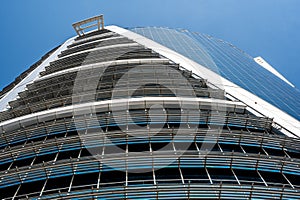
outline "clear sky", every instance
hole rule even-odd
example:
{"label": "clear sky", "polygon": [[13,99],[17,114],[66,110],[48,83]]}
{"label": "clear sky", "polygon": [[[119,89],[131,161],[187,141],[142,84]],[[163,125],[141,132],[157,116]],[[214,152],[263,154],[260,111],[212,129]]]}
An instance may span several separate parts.
{"label": "clear sky", "polygon": [[76,34],[70,24],[100,14],[104,14],[106,25],[117,25],[125,27],[161,26],[173,28],[182,28],[197,32],[205,33],[232,43],[254,57],[261,56],[297,87],[300,88],[300,0],[147,0],[32,0],[2,0],[0,8],[1,24],[0,40],[1,46],[1,63],[0,90],[35,62],[48,51]]}

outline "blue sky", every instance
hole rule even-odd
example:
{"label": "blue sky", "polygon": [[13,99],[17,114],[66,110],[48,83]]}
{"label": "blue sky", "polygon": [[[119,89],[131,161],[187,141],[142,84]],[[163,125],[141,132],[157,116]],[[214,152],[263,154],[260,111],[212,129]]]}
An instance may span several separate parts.
{"label": "blue sky", "polygon": [[300,13],[300,0],[198,0],[114,0],[13,0],[3,0],[0,7],[1,25],[0,39],[1,45],[1,68],[0,89],[7,85],[48,51],[76,34],[70,24],[98,14],[104,14],[106,26],[113,24],[125,27],[160,26],[175,28],[182,28],[197,32],[205,33],[227,41],[242,49],[253,56],[261,56],[296,86],[300,88]]}

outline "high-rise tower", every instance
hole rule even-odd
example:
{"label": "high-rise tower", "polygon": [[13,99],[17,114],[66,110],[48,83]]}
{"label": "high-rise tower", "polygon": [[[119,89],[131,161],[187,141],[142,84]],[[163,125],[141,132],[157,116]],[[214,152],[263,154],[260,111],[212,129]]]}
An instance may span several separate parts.
{"label": "high-rise tower", "polygon": [[1,92],[0,109],[0,198],[6,199],[167,199],[299,199],[300,177],[300,154],[299,91],[289,82],[260,57],[254,58],[230,44],[207,35],[182,30],[154,27],[125,29],[115,26],[103,26],[103,16],[98,16],[74,24],[77,35],[48,53]]}

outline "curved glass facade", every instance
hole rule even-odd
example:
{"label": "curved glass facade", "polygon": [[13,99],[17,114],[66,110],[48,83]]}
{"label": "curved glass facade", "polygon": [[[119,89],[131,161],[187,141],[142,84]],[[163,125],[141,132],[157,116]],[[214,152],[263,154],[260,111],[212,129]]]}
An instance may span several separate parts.
{"label": "curved glass facade", "polygon": [[145,28],[137,28],[129,29],[132,31],[142,35],[163,45],[183,55],[212,70],[229,80],[254,94],[258,96],[289,114],[300,121],[300,93],[298,89],[292,87],[269,71],[257,64],[251,56],[229,43],[219,39],[214,38],[208,35],[192,32],[185,30],[178,30],[166,28],[147,27]]}
{"label": "curved glass facade", "polygon": [[[9,102],[10,108],[0,113],[0,199],[275,199],[300,199],[300,178],[299,166],[300,156],[299,139],[287,137],[274,128],[272,119],[252,113],[244,103],[227,99],[224,91],[149,48],[141,45],[117,33],[104,29],[78,37],[50,63],[35,81],[27,85],[26,89]],[[197,38],[192,40],[175,30],[167,34],[166,29],[134,29],[146,35],[147,30],[169,44],[172,39],[174,47],[183,54],[213,67],[218,67],[228,50],[217,50],[204,43],[200,45]],[[236,59],[247,64],[252,59],[239,51],[244,57]],[[189,45],[190,49],[181,47],[185,39]],[[241,55],[232,54],[236,57]]]}

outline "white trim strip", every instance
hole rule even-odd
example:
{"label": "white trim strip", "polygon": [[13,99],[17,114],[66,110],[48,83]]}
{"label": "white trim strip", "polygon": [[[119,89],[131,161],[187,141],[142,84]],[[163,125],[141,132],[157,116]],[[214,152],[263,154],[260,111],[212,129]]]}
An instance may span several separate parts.
{"label": "white trim strip", "polygon": [[111,40],[126,38],[123,36],[119,36],[115,37],[111,37],[102,39],[100,37],[100,39],[85,43],[81,44],[71,47],[68,48],[68,50],[75,49],[78,47],[81,47],[82,46],[91,44],[104,41]]}
{"label": "white trim strip", "polygon": [[139,46],[139,44],[135,43],[128,43],[124,44],[119,44],[106,46],[102,47],[94,48],[78,52],[71,54],[69,54],[65,56],[59,58],[58,60],[70,57],[76,55],[82,54],[85,53],[93,52],[99,50],[104,50],[113,48],[128,47],[132,47]]}
{"label": "white trim strip", "polygon": [[254,61],[267,70],[276,76],[284,81],[288,84],[293,87],[296,87],[290,82],[282,75],[274,68],[266,61],[261,57],[260,56],[255,58],[254,57]]}
{"label": "white trim strip", "polygon": [[[100,39],[107,36],[112,36],[116,34],[112,32],[107,32],[107,33],[95,35],[90,37],[80,39],[76,40],[75,39],[73,44],[75,45],[79,43],[84,42],[88,40],[92,40],[96,38],[96,39],[98,38]],[[95,31],[92,30],[86,33],[87,34]],[[73,37],[75,38],[79,37],[77,36]]]}
{"label": "white trim strip", "polygon": [[52,73],[38,78],[39,81],[42,80],[54,77],[55,76],[56,76],[69,73],[78,71],[84,69],[91,69],[101,67],[118,65],[125,64],[142,64],[161,63],[169,63],[169,61],[168,59],[158,58],[153,58],[149,59],[134,59],[118,60],[102,62],[85,65],[80,66]]}
{"label": "white trim strip", "polygon": [[242,108],[242,109],[246,107],[243,103],[239,102],[235,102],[224,100],[208,98],[192,98],[170,97],[141,97],[141,98],[119,99],[107,100],[103,101],[91,102],[73,105],[62,107],[60,107],[48,110],[38,112],[26,115],[11,119],[6,121],[0,122],[0,126],[3,126],[11,124],[15,122],[19,122],[23,120],[30,119],[30,118],[34,119],[39,116],[49,116],[56,115],[57,113],[61,114],[69,112],[73,112],[74,109],[90,111],[91,110],[87,107],[94,108],[97,106],[105,106],[115,104],[124,105],[124,103],[138,102],[145,101],[160,101],[158,102],[165,101],[173,101],[178,102],[182,101],[189,102],[194,102],[196,101],[200,103],[211,105],[212,103],[219,107],[223,106],[225,107],[230,106],[238,108]]}

